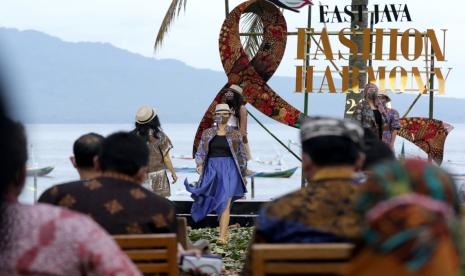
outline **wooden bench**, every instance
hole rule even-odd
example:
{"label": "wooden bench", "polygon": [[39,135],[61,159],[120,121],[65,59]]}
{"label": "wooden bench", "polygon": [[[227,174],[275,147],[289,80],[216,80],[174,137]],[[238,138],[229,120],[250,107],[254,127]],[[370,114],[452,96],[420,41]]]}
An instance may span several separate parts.
{"label": "wooden bench", "polygon": [[350,257],[353,248],[353,244],[343,243],[325,243],[323,244],[255,244],[251,246],[252,264],[252,274],[255,276],[261,276],[271,274],[277,274],[288,275],[292,274],[311,275],[338,275],[344,272],[345,268]]}
{"label": "wooden bench", "polygon": [[169,275],[178,275],[177,256],[177,243],[176,234],[142,234],[140,235],[115,235],[113,237],[122,250],[126,253],[136,266],[142,273],[163,273]]}

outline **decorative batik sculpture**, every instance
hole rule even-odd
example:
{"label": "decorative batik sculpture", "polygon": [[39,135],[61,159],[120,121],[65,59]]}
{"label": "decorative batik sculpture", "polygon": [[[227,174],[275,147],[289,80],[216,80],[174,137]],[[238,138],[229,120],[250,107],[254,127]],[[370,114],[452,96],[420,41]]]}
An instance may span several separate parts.
{"label": "decorative batik sculpture", "polygon": [[[212,114],[216,105],[220,102],[227,87],[233,84],[240,85],[243,89],[244,100],[266,115],[281,123],[294,127],[299,128],[300,122],[305,115],[280,97],[267,83],[278,67],[284,54],[287,38],[287,28],[285,19],[279,9],[273,4],[266,1],[253,0],[242,3],[238,6],[228,15],[223,24],[220,32],[219,47],[222,63],[228,78],[228,82],[216,96],[206,112],[198,128],[194,142],[193,154],[195,155],[203,131],[212,126],[213,122]],[[239,34],[239,24],[242,14],[252,12],[259,16],[263,24],[263,33],[261,45],[256,55],[250,60],[242,46]]]}

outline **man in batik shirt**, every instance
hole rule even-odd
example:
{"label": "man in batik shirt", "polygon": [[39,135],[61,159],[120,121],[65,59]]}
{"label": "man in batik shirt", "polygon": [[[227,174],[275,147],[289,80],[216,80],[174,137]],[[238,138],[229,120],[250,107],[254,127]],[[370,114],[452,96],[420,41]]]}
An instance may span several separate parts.
{"label": "man in batik shirt", "polygon": [[[266,205],[259,211],[252,243],[313,243],[346,242],[359,237],[361,221],[355,209],[355,202],[360,189],[355,173],[356,169],[363,163],[363,156],[361,152],[363,145],[363,129],[355,121],[326,118],[312,118],[304,121],[301,127],[302,155],[302,164],[304,173],[308,182],[307,186],[297,191],[283,196]],[[249,274],[251,270],[247,262],[243,274]]]}
{"label": "man in batik shirt", "polygon": [[326,242],[340,242],[349,240],[358,236],[359,232],[359,219],[354,209],[354,204],[359,188],[355,179],[356,167],[362,164],[363,156],[361,152],[363,140],[363,129],[354,121],[325,118],[307,119],[301,128],[303,168],[308,183],[306,187],[277,199],[261,209],[257,220],[255,242],[262,242],[286,243],[297,242],[317,243]]}
{"label": "man in batik shirt", "polygon": [[69,208],[90,216],[111,234],[172,233],[176,233],[176,221],[174,204],[168,200],[146,189],[141,184],[147,175],[148,153],[148,148],[145,142],[135,134],[120,132],[108,136],[103,143],[96,163],[102,172],[102,176],[86,181],[79,181],[55,186],[44,192],[38,201]]}

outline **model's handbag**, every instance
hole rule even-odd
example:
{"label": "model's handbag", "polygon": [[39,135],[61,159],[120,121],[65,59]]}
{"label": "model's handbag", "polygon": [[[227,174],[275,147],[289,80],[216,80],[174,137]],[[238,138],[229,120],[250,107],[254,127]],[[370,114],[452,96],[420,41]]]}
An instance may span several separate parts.
{"label": "model's handbag", "polygon": [[205,255],[200,258],[192,255],[183,255],[181,259],[181,270],[185,272],[194,272],[201,273],[209,275],[220,275],[222,266],[222,261],[220,256]]}

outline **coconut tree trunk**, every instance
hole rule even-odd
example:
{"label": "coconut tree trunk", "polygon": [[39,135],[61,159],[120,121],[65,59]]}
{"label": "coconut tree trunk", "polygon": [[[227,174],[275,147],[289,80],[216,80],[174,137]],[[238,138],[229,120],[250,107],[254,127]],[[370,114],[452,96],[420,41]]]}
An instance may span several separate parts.
{"label": "coconut tree trunk", "polygon": [[[368,0],[352,0],[352,10],[355,16],[353,21],[351,23],[351,28],[361,31],[368,27],[368,13],[363,13],[362,17],[362,21],[359,21],[359,16],[358,14],[359,10],[357,5],[364,5],[363,11],[367,11]],[[354,104],[358,103],[362,97],[362,93],[355,93],[347,93],[346,97],[346,101],[344,117],[350,117],[353,109]],[[349,60],[349,64],[350,68],[355,67],[359,68],[361,71],[366,69],[367,60],[362,60],[361,56],[351,56]],[[358,53],[362,53],[363,39],[363,35],[351,35],[351,40],[357,44]],[[367,76],[366,72],[364,72],[359,74],[358,78],[359,87],[364,87],[367,81]],[[352,86],[352,78],[350,75],[349,82],[349,88],[353,87]]]}

